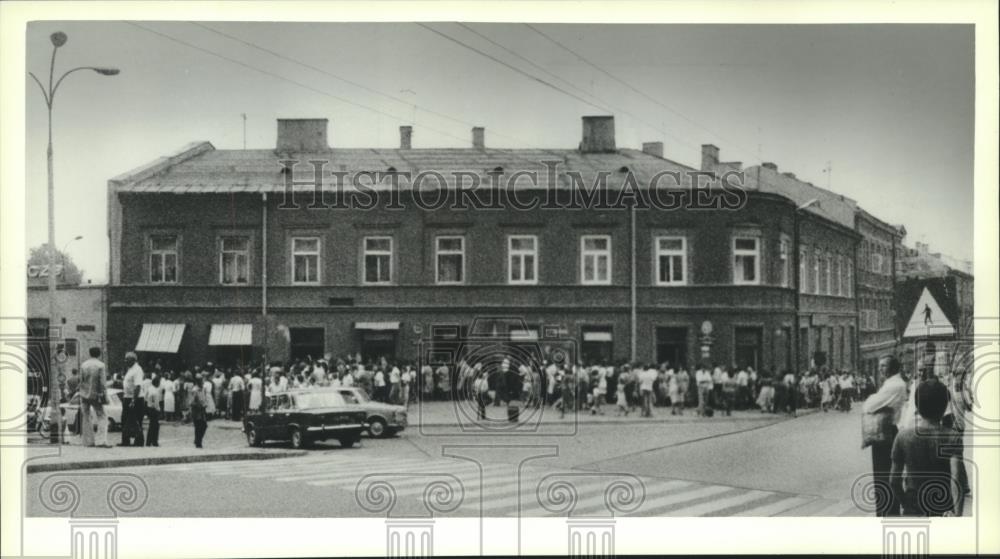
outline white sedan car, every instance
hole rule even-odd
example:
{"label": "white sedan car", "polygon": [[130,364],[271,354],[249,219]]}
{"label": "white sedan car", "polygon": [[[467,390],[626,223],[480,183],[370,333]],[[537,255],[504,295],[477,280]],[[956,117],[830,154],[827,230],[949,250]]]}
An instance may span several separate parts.
{"label": "white sedan car", "polygon": [[[121,389],[108,389],[108,404],[103,407],[107,417],[109,431],[120,429],[122,424],[121,416],[122,412]],[[80,408],[80,394],[76,394],[67,402],[61,403],[60,407],[63,412],[63,423],[66,429],[72,431],[78,428],[77,419]],[[43,436],[48,436],[50,421],[48,415],[48,408],[46,408],[44,420],[38,423],[38,431]],[[96,431],[96,416],[91,409],[92,423]]]}

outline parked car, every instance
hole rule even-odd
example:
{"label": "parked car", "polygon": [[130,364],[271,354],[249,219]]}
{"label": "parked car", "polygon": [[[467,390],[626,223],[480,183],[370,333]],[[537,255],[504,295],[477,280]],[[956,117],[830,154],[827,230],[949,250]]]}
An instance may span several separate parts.
{"label": "parked car", "polygon": [[388,404],[371,400],[365,392],[355,387],[339,387],[338,390],[347,403],[361,406],[366,412],[367,431],[370,437],[380,438],[389,437],[405,429],[407,425],[407,411],[405,406]]}
{"label": "parked car", "polygon": [[292,448],[304,448],[319,440],[337,439],[343,447],[350,447],[357,443],[366,427],[364,411],[347,403],[338,390],[323,388],[294,390],[267,396],[265,411],[249,414],[246,420],[246,435],[249,446],[259,446],[270,440],[290,441]]}
{"label": "parked car", "polygon": [[[121,389],[109,388],[107,392],[109,403],[104,406],[104,410],[107,417],[109,431],[120,430],[122,425],[121,416],[122,412]],[[80,406],[80,394],[74,394],[68,401],[60,404],[63,415],[63,424],[65,429],[77,434],[82,422],[78,423]],[[49,409],[46,405],[38,410],[43,420],[34,422],[38,431],[43,437],[49,437],[50,420]],[[91,409],[92,423],[96,431],[96,414]]]}

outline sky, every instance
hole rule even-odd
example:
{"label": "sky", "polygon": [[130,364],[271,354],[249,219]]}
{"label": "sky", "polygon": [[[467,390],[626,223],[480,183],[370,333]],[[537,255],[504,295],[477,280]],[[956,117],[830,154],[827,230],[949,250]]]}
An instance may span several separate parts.
{"label": "sky", "polygon": [[[274,148],[277,118],[328,118],[331,147],[398,147],[400,125],[413,125],[413,147],[469,147],[472,126],[485,126],[487,147],[572,149],[579,144],[583,115],[614,114],[618,147],[639,148],[644,141],[663,141],[666,158],[698,167],[701,143],[717,144],[723,161],[742,161],[746,167],[767,160],[801,178],[854,199],[879,219],[907,227],[906,245],[925,241],[935,250],[958,259],[973,258],[974,35],[972,25],[637,25],[401,23],[387,24],[171,22],[35,22],[27,28],[27,68],[46,82],[53,31],[64,31],[70,39],[58,52],[55,74],[79,66],[113,66],[122,72],[113,78],[77,71],[63,82],[55,98],[53,120],[56,203],[56,241],[95,284],[107,281],[106,191],[108,179],[170,153],[192,141],[209,141],[218,149],[242,149],[245,112],[247,149]],[[27,239],[29,248],[46,242],[46,107],[37,85],[26,75]]]}

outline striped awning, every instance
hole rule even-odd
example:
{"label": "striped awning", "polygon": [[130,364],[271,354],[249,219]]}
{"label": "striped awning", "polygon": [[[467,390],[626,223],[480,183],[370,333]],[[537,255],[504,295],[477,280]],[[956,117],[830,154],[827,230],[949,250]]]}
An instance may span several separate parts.
{"label": "striped awning", "polygon": [[612,332],[599,332],[593,331],[591,332],[583,332],[583,341],[588,342],[612,342]]}
{"label": "striped awning", "polygon": [[383,322],[355,322],[355,329],[360,330],[399,330],[400,322],[396,321],[387,321]]}
{"label": "striped awning", "polygon": [[223,345],[242,346],[247,346],[252,345],[252,324],[213,324],[211,327],[208,345],[213,346]]}
{"label": "striped awning", "polygon": [[139,339],[134,351],[141,352],[177,353],[185,328],[185,324],[169,324],[145,323],[142,328]]}

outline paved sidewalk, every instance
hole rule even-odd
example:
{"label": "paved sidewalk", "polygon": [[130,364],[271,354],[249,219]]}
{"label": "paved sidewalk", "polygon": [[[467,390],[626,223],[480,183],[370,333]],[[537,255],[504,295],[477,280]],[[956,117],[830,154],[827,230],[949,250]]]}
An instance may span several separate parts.
{"label": "paved sidewalk", "polygon": [[[66,439],[67,443],[57,447],[37,438],[29,438],[27,473],[67,470],[198,462],[282,458],[301,455],[304,451],[294,451],[279,446],[260,448],[249,447],[236,422],[236,429],[219,429],[221,421],[211,421],[209,425],[202,450],[193,446],[193,426],[189,424],[161,423],[159,447],[122,447],[100,448],[83,446],[79,436],[69,435]],[[120,432],[109,433],[109,444],[116,445],[120,440]]]}

